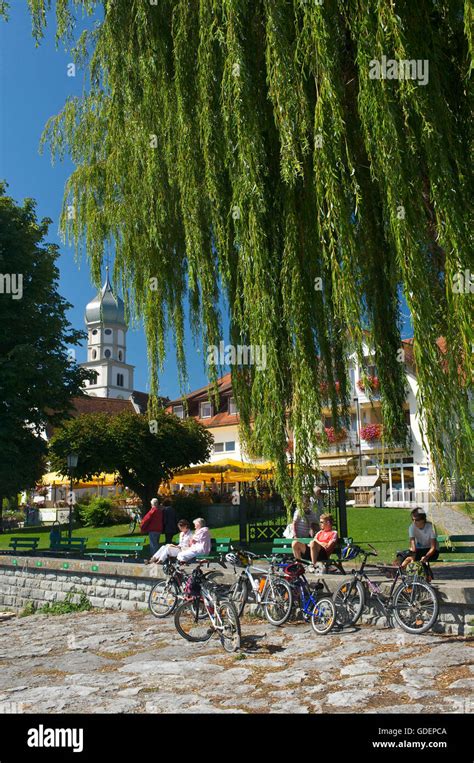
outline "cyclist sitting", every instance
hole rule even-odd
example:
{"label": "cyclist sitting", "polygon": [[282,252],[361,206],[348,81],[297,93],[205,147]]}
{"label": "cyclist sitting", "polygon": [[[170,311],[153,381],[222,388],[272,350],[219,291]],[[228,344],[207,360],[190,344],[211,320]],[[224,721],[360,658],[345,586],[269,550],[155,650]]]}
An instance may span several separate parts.
{"label": "cyclist sitting", "polygon": [[409,528],[410,550],[398,552],[396,557],[399,561],[403,560],[401,566],[404,568],[413,561],[420,561],[423,565],[427,564],[430,560],[435,561],[439,555],[439,549],[434,528],[431,522],[427,522],[426,514],[418,507],[411,512],[412,522]]}
{"label": "cyclist sitting", "polygon": [[178,527],[180,531],[178,544],[174,544],[170,543],[162,546],[150,559],[145,562],[146,564],[151,563],[163,563],[170,557],[177,557],[180,552],[189,548],[193,535],[190,529],[190,524],[188,520],[183,519],[178,522]]}
{"label": "cyclist sitting", "polygon": [[308,545],[301,543],[293,543],[293,551],[296,559],[310,559],[313,565],[320,561],[328,560],[337,543],[338,537],[337,532],[332,529],[333,525],[333,517],[329,514],[322,514],[320,520],[320,530],[315,534],[314,538]]}

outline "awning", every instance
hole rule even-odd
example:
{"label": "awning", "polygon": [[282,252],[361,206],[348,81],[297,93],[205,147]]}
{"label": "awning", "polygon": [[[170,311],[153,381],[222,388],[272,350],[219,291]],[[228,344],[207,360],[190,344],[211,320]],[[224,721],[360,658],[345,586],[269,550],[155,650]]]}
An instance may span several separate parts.
{"label": "awning", "polygon": [[351,461],[355,461],[357,457],[352,456],[348,457],[328,458],[319,458],[319,465],[325,469],[333,467],[347,467]]}
{"label": "awning", "polygon": [[273,465],[269,462],[258,464],[250,462],[246,462],[228,458],[229,459],[222,459],[217,461],[186,468],[174,474],[174,479],[184,475],[198,474],[207,474],[211,476],[219,475],[228,471],[237,472],[241,472],[249,470],[258,472],[271,470]]}
{"label": "awning", "polygon": [[[90,481],[74,480],[74,487],[79,488],[83,487],[106,486],[111,486],[115,484],[116,476],[117,475],[102,473],[92,478]],[[44,474],[41,481],[44,486],[66,485],[69,486],[70,482],[70,477],[61,475],[55,472]]]}

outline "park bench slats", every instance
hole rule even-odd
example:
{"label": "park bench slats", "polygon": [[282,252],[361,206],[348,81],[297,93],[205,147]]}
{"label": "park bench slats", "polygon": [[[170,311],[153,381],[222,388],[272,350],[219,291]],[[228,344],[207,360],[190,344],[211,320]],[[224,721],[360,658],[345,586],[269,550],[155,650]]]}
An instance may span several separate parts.
{"label": "park bench slats", "polygon": [[196,557],[198,560],[207,559],[211,560],[217,558],[221,555],[229,554],[232,538],[223,538],[211,539],[211,549],[209,554],[200,554]]}
{"label": "park bench slats", "polygon": [[[464,557],[449,558],[451,554],[474,554],[474,535],[438,535],[437,539],[439,546],[440,555],[436,561],[446,563],[474,562],[473,558]],[[468,545],[459,545],[461,544],[470,544]]]}
{"label": "park bench slats", "polygon": [[[287,538],[275,538],[272,545],[271,554],[275,556],[293,556],[292,544],[295,539]],[[342,565],[342,562],[338,555],[340,548],[341,539],[339,539],[336,549],[328,560],[322,560],[317,563],[324,564],[327,570],[329,567],[334,566],[344,575],[345,571]],[[298,538],[297,540],[305,544],[308,544],[314,539],[310,537]],[[345,541],[350,539],[342,539]]]}
{"label": "park bench slats", "polygon": [[97,550],[86,553],[85,556],[106,558],[113,557],[132,557],[137,558],[142,551],[146,541],[146,537],[138,538],[115,537],[111,538],[101,538],[99,542]]}
{"label": "park bench slats", "polygon": [[41,537],[19,537],[17,536],[10,539],[9,547],[12,548],[15,553],[20,550],[21,551],[29,551],[33,553],[36,551]]}
{"label": "park bench slats", "polygon": [[71,553],[83,555],[84,554],[88,541],[88,537],[74,537],[70,539],[62,539],[57,543],[51,546],[48,553],[55,553],[66,554]]}

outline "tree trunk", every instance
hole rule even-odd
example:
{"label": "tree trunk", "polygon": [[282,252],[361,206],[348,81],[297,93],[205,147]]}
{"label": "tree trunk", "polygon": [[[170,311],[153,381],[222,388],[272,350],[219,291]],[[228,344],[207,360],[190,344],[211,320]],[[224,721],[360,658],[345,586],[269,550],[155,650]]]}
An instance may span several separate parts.
{"label": "tree trunk", "polygon": [[0,533],[3,533],[3,496],[0,492]]}

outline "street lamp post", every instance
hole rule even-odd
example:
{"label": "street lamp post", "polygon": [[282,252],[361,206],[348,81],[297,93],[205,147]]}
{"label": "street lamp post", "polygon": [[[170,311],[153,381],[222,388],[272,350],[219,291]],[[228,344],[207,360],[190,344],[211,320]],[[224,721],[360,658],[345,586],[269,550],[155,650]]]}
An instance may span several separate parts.
{"label": "street lamp post", "polygon": [[69,543],[71,542],[72,534],[72,523],[73,517],[72,513],[73,505],[73,472],[76,468],[78,463],[78,453],[71,453],[67,455],[67,464],[70,475],[70,485],[69,508]]}
{"label": "street lamp post", "polygon": [[357,424],[358,441],[359,455],[359,476],[363,475],[362,474],[362,460],[361,439],[361,433],[360,428],[361,430],[360,413],[360,406],[359,399],[356,395],[353,399],[354,403],[355,401]]}

